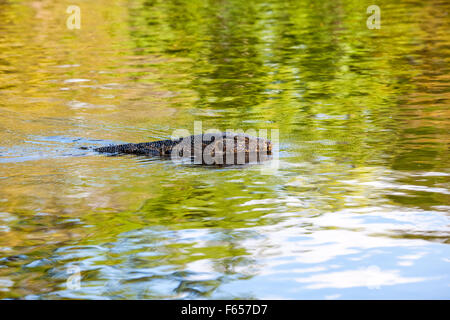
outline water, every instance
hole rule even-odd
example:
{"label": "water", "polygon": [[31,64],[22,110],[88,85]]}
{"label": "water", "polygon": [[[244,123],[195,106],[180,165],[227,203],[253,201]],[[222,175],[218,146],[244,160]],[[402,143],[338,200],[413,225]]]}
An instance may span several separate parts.
{"label": "water", "polygon": [[[378,1],[381,12],[381,30],[366,28],[367,8],[373,2],[361,1],[157,1],[81,1],[81,30],[68,30],[66,4],[47,0],[39,1],[1,0],[0,4],[0,298],[43,299],[83,298],[140,299],[169,298],[343,299],[450,298],[449,199],[449,78],[450,70],[449,3],[445,1],[404,2]],[[82,150],[78,147],[166,139],[177,129],[193,130],[194,121],[202,121],[203,129],[280,129],[279,169],[271,174],[263,171],[269,164],[219,168],[176,164],[168,160],[127,156],[109,157]],[[80,287],[76,286],[77,269],[81,275]]]}

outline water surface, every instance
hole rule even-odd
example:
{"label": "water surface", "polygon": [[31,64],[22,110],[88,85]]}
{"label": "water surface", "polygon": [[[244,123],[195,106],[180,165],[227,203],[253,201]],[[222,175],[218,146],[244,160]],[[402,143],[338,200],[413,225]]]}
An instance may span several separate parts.
{"label": "water surface", "polygon": [[[182,0],[81,1],[81,30],[66,29],[68,3],[52,1],[0,0],[0,298],[41,299],[187,299],[335,299],[450,298],[449,198],[450,28],[448,1],[377,1],[381,11],[381,30],[366,28],[368,1],[230,1]],[[176,164],[168,160],[127,156],[109,157],[82,150],[78,147],[166,139],[177,129],[193,130],[194,121],[202,121],[203,129],[279,129],[279,169],[271,174],[263,171],[270,163],[240,167],[211,168]],[[81,289],[66,286],[74,266],[81,271]]]}

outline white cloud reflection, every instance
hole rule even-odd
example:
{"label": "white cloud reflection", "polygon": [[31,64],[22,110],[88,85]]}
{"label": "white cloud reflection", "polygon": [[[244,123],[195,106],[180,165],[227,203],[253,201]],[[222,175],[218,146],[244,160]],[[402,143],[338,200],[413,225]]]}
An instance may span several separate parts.
{"label": "white cloud reflection", "polygon": [[340,288],[365,287],[376,289],[382,286],[390,286],[400,284],[419,282],[426,280],[426,278],[420,277],[407,277],[401,276],[397,270],[382,270],[377,267],[370,267],[368,268],[328,273],[316,274],[301,278],[296,278],[295,281],[307,284],[306,288],[311,289],[334,288]]}

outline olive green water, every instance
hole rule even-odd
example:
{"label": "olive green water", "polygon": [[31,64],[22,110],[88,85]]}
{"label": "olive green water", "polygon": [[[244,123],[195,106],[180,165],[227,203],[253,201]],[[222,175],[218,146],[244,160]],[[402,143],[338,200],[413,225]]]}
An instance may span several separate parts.
{"label": "olive green water", "polygon": [[[450,6],[447,1],[228,1],[187,0],[71,1],[34,1],[0,0],[0,298],[50,299],[77,298],[149,299],[162,298],[366,299],[417,298],[450,298],[449,200]],[[103,156],[77,148],[124,142],[139,142],[167,138],[178,128],[193,131],[194,121],[202,121],[203,129],[279,129],[279,170],[271,170],[274,161],[241,167],[211,168],[179,164],[156,158]],[[81,8],[81,30],[68,30],[66,8],[73,3]],[[366,27],[367,7],[374,3],[381,7],[381,30]],[[80,287],[73,287],[72,276],[77,267],[81,275]]]}

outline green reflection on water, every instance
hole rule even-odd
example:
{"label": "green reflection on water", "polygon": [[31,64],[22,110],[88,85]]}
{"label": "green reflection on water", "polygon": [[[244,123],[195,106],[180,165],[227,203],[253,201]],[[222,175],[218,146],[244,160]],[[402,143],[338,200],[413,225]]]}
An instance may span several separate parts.
{"label": "green reflection on water", "polygon": [[[436,1],[421,3],[381,1],[382,27],[379,31],[366,29],[366,1],[113,1],[79,2],[82,10],[82,30],[70,31],[65,28],[66,4],[47,1],[8,1],[0,3],[0,154],[0,168],[1,254],[2,258],[0,297],[24,297],[33,293],[54,299],[63,288],[67,275],[63,272],[68,263],[80,263],[87,270],[83,279],[94,291],[81,290],[80,297],[110,296],[119,298],[210,297],[258,297],[258,291],[244,295],[232,292],[218,294],[223,283],[255,277],[265,268],[266,251],[274,250],[270,228],[312,236],[318,231],[346,229],[341,226],[321,226],[309,218],[352,209],[359,213],[376,212],[395,220],[388,212],[429,211],[436,215],[434,224],[409,229],[400,223],[367,235],[399,239],[418,239],[448,244],[448,232],[441,222],[448,208],[449,72],[448,3]],[[261,175],[260,166],[224,169],[178,166],[166,161],[147,161],[129,157],[75,156],[79,137],[88,144],[98,140],[135,142],[168,137],[177,128],[193,130],[193,120],[202,120],[204,129],[280,129],[281,166],[276,175]],[[192,281],[188,276],[200,272],[189,264],[203,261],[210,273]],[[184,231],[203,230],[209,235],[204,242],[194,237],[182,242]],[[75,246],[74,252],[92,245],[101,247],[87,250],[89,256],[72,256],[61,248]],[[107,280],[123,281],[107,292],[97,291]],[[357,233],[370,228],[364,223],[347,228]],[[248,247],[247,241],[263,238],[261,247]],[[155,256],[144,254],[152,241],[155,245]],[[61,297],[78,297],[76,293],[62,292]],[[411,213],[410,222],[415,224],[419,214]],[[136,238],[136,244],[128,249],[128,240]],[[139,281],[132,277],[133,272],[142,273]],[[161,272],[157,267],[168,267],[167,273]]]}

